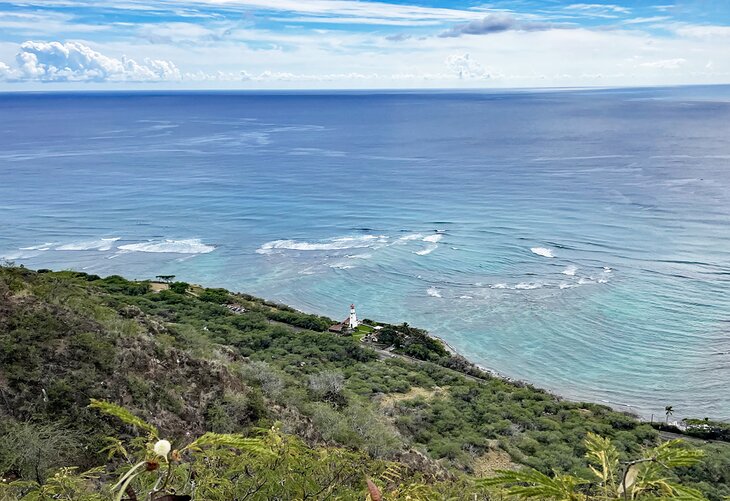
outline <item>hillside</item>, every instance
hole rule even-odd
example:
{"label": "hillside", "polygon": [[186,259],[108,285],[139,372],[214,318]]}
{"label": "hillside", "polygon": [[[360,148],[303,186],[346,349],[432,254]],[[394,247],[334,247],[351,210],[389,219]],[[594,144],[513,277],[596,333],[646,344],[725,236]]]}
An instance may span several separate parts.
{"label": "hillside", "polygon": [[[408,357],[386,357],[351,337],[341,337],[325,331],[334,322],[249,296],[177,283],[153,291],[149,282],[132,282],[117,276],[102,278],[81,273],[2,267],[0,271],[0,470],[6,484],[25,481],[46,482],[60,466],[119,468],[107,453],[109,435],[132,440],[145,434],[88,406],[92,400],[116,403],[147,422],[173,443],[184,444],[207,432],[256,436],[263,429],[303,452],[301,470],[312,474],[309,495],[288,494],[263,487],[239,499],[317,499],[327,497],[363,500],[366,475],[386,484],[396,468],[398,481],[434,485],[431,497],[489,496],[475,479],[526,466],[548,475],[558,472],[590,477],[585,441],[590,432],[612,440],[622,460],[634,458],[661,439],[651,426],[601,405],[563,401],[539,389],[498,379],[480,372],[461,358],[450,356],[439,342],[408,326],[385,326],[389,341]],[[675,469],[672,478],[698,490],[713,501],[730,495],[730,448],[723,444],[705,444],[703,462]],[[276,473],[283,463],[261,469]]]}

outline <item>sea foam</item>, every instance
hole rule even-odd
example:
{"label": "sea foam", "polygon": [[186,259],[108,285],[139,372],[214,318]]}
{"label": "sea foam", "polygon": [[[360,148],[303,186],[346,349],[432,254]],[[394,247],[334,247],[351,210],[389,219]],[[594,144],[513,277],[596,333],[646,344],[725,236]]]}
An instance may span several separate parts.
{"label": "sea foam", "polygon": [[555,257],[552,249],[541,247],[534,247],[530,249],[532,253],[536,254],[537,255],[549,258],[551,258]]}
{"label": "sea foam", "polygon": [[109,251],[114,247],[114,243],[120,239],[119,237],[115,237],[111,238],[102,238],[98,240],[84,241],[75,242],[59,246],[54,250],[63,251],[86,251],[90,250],[105,251]]}
{"label": "sea foam", "polygon": [[573,265],[569,265],[561,272],[564,274],[570,276],[575,276],[576,273],[578,269],[577,266]]}
{"label": "sea foam", "polygon": [[442,297],[440,291],[435,287],[430,287],[426,291],[429,296],[437,298],[441,298]]}
{"label": "sea foam", "polygon": [[430,254],[438,248],[438,244],[432,244],[418,251],[414,251],[414,254],[421,255],[421,256]]}
{"label": "sea foam", "polygon": [[383,236],[365,235],[356,237],[340,237],[318,242],[311,242],[292,240],[277,240],[264,243],[256,252],[260,254],[268,254],[274,251],[279,250],[316,251],[339,250],[344,250],[358,248],[367,248],[385,244],[388,240],[388,236]]}
{"label": "sea foam", "polygon": [[205,244],[199,239],[168,240],[161,241],[153,241],[122,245],[118,247],[119,250],[127,252],[164,253],[191,254],[203,254],[213,252],[216,248],[211,245]]}
{"label": "sea foam", "polygon": [[436,243],[442,240],[443,236],[443,234],[434,234],[424,237],[423,240],[425,242]]}
{"label": "sea foam", "polygon": [[533,283],[521,282],[514,286],[514,289],[521,290],[529,290],[538,289],[542,287],[542,284],[537,283]]}

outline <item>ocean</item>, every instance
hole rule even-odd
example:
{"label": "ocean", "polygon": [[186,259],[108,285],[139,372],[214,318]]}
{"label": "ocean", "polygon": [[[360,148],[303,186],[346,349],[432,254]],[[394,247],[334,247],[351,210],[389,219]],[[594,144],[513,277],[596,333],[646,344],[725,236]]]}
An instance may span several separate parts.
{"label": "ocean", "polygon": [[169,274],[186,281],[244,291],[338,319],[346,318],[350,303],[356,303],[359,316],[427,328],[475,363],[570,398],[598,402],[663,420],[665,405],[673,405],[677,416],[730,418],[730,86],[689,88],[455,92],[223,93],[0,93],[0,257],[29,267],[79,270],[102,275],[117,274],[140,279]]}

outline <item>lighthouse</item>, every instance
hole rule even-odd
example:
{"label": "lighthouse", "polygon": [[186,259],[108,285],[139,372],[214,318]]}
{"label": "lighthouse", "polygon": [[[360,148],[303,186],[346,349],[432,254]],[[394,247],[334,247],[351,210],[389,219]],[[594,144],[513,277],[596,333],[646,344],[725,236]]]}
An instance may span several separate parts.
{"label": "lighthouse", "polygon": [[349,325],[350,328],[353,329],[357,328],[359,324],[356,314],[355,305],[351,304],[350,308]]}

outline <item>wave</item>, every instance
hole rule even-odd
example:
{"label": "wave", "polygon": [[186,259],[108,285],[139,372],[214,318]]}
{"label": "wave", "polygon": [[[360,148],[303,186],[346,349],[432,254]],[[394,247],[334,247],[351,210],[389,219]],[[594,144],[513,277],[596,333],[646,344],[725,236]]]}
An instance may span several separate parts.
{"label": "wave", "polygon": [[442,240],[443,236],[443,234],[439,233],[431,235],[430,235],[423,238],[422,241],[432,243],[436,243]]}
{"label": "wave", "polygon": [[495,289],[507,289],[508,287],[509,286],[505,283],[498,283],[490,286],[490,288]]}
{"label": "wave", "polygon": [[33,246],[23,247],[19,248],[19,250],[24,251],[45,251],[50,250],[53,245],[56,245],[53,243],[43,243],[45,244],[41,244]]}
{"label": "wave", "polygon": [[358,248],[367,248],[387,243],[389,237],[383,236],[366,235],[357,237],[340,237],[318,242],[311,242],[292,240],[277,240],[264,243],[256,252],[260,254],[268,254],[274,251],[279,250],[316,251],[339,250],[344,250]]}
{"label": "wave", "polygon": [[534,283],[521,282],[514,286],[514,289],[521,290],[529,290],[538,289],[542,287],[542,284]]}
{"label": "wave", "polygon": [[429,254],[435,250],[439,247],[437,244],[432,244],[418,251],[414,251],[414,254],[421,255],[421,256]]}
{"label": "wave", "polygon": [[122,245],[118,247],[119,250],[127,252],[164,253],[193,254],[203,254],[215,251],[215,246],[205,244],[199,239],[168,240],[161,241],[153,241],[131,244]]}
{"label": "wave", "polygon": [[55,250],[62,251],[86,251],[90,250],[105,251],[109,251],[114,247],[114,243],[120,239],[119,237],[114,237],[110,238],[102,238],[98,240],[82,241],[66,244],[56,247]]}
{"label": "wave", "polygon": [[561,272],[564,274],[570,276],[575,276],[576,273],[578,269],[577,266],[573,265],[569,265]]}
{"label": "wave", "polygon": [[336,269],[340,269],[345,270],[355,268],[353,265],[345,263],[334,263],[328,266],[331,268]]}
{"label": "wave", "polygon": [[362,253],[364,254],[359,254],[349,255],[345,256],[349,259],[369,259],[373,256],[372,255],[371,253]]}
{"label": "wave", "polygon": [[420,233],[413,233],[411,234],[405,235],[401,237],[397,240],[397,242],[402,243],[415,240],[419,240],[423,239],[423,235]]}
{"label": "wave", "polygon": [[432,297],[440,298],[442,297],[440,291],[435,287],[431,287],[426,290],[427,294]]}
{"label": "wave", "polygon": [[537,255],[549,258],[551,258],[555,257],[552,249],[541,247],[534,247],[530,249],[532,253],[536,254]]}

